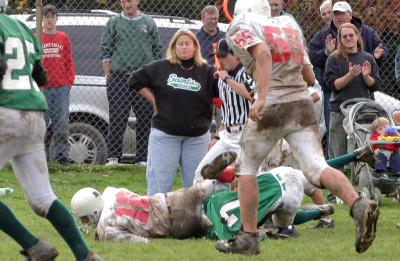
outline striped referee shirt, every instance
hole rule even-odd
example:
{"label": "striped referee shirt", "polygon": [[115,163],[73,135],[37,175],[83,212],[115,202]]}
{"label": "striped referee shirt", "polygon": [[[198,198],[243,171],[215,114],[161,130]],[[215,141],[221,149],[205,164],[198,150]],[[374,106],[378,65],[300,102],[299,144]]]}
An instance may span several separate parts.
{"label": "striped referee shirt", "polygon": [[[237,94],[227,83],[220,79],[218,82],[219,96],[223,102],[221,110],[222,114],[222,122],[225,127],[229,127],[238,126],[244,125],[248,117],[251,104],[251,102],[245,98]],[[234,70],[229,72],[229,75],[233,77],[233,80],[239,83],[243,83],[249,92],[255,89],[255,83],[245,71],[245,68],[240,63]]]}

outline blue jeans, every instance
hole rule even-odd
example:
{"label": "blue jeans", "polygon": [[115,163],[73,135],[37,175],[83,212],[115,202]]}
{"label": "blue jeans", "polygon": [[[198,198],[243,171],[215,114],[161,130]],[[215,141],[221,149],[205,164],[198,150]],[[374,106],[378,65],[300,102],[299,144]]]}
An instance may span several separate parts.
{"label": "blue jeans", "polygon": [[153,195],[157,193],[165,193],[171,191],[172,189],[178,166],[181,168],[182,178],[184,187],[188,187],[192,186],[193,180],[195,175],[195,171],[204,156],[206,155],[210,138],[210,133],[208,132],[200,136],[195,137],[191,137],[170,135],[156,128],[151,128],[149,139],[148,156],[146,177],[147,177],[147,195]]}
{"label": "blue jeans", "polygon": [[52,127],[54,146],[54,155],[48,155],[56,161],[62,162],[68,159],[68,131],[70,95],[70,87],[66,86],[61,87],[53,88],[43,88],[43,92],[46,98],[48,105],[48,109],[44,115],[46,126],[47,128],[51,122]]}
{"label": "blue jeans", "polygon": [[386,171],[387,167],[387,163],[389,159],[389,164],[391,168],[393,176],[399,176],[400,174],[400,154],[398,153],[392,153],[389,158],[382,152],[378,152],[375,156],[375,162],[374,169],[379,173]]}

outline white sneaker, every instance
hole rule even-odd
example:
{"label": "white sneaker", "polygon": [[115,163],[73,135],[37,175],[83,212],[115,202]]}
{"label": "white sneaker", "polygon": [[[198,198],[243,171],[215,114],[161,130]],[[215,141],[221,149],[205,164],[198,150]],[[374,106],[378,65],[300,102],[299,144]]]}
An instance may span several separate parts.
{"label": "white sneaker", "polygon": [[147,162],[145,161],[140,161],[138,162],[135,163],[141,166],[147,167]]}
{"label": "white sneaker", "polygon": [[117,165],[118,165],[118,158],[108,158],[106,164],[106,166]]}

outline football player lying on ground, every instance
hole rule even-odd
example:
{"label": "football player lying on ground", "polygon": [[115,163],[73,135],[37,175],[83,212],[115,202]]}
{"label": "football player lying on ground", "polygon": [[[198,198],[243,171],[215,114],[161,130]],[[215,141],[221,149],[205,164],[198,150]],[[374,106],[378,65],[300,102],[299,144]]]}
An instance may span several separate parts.
{"label": "football player lying on ground", "polygon": [[[239,207],[237,191],[215,191],[216,180],[204,180],[191,187],[164,194],[160,193],[149,197],[136,194],[125,189],[107,188],[102,195],[94,189],[86,188],[79,190],[73,197],[71,201],[72,211],[83,229],[87,230],[90,226],[96,226],[96,239],[101,240],[106,240],[136,242],[147,242],[149,238],[179,238],[177,239],[208,236],[212,238],[229,239],[240,229],[240,222]],[[260,193],[259,215],[258,219],[260,226],[269,215],[277,227],[285,227],[293,222],[302,223],[312,219],[317,219],[324,215],[333,213],[333,208],[325,206],[316,206],[311,210],[295,215],[300,206],[303,196],[303,185],[298,175],[301,171],[286,167],[280,167],[262,174],[258,178]],[[224,168],[230,164],[236,158],[236,154],[228,152],[216,158],[213,163],[218,162],[216,172],[208,175],[223,178],[220,174]],[[356,152],[340,158],[331,160],[331,164],[344,164],[356,160]]]}

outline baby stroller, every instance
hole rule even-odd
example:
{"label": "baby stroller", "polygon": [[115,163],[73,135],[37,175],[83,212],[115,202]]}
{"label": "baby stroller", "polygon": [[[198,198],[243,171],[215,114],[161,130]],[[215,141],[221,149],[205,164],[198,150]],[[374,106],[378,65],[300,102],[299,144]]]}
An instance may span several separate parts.
{"label": "baby stroller", "polygon": [[[340,107],[341,111],[345,117],[343,124],[345,130],[348,136],[348,144],[347,146],[348,152],[352,152],[356,149],[366,145],[371,146],[370,138],[371,132],[371,123],[378,117],[384,117],[388,119],[393,127],[394,125],[392,119],[381,105],[369,99],[361,98],[355,98],[342,103]],[[390,171],[387,171],[387,175],[377,174],[369,163],[362,162],[350,163],[350,176],[352,184],[355,185],[362,196],[381,202],[384,195],[393,199],[399,201],[400,197],[400,180],[392,176]],[[389,142],[383,141],[380,144]]]}

